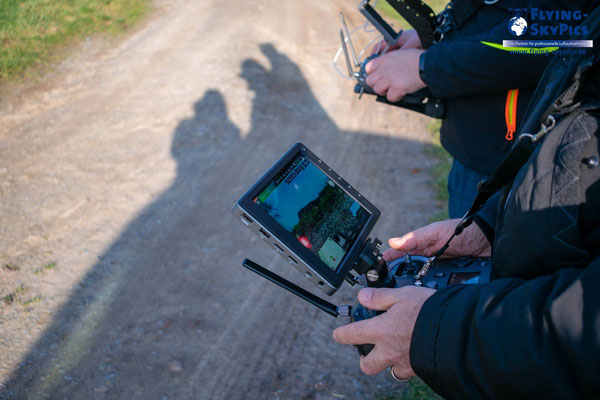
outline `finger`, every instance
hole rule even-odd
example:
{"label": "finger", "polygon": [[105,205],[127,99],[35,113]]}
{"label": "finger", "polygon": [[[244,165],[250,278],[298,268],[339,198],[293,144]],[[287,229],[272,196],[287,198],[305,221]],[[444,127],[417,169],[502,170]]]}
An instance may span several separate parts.
{"label": "finger", "polygon": [[373,319],[364,320],[351,323],[338,328],[333,331],[334,340],[341,344],[359,344],[374,343],[378,335],[377,334],[379,327],[378,321],[376,321]]}
{"label": "finger", "polygon": [[408,252],[416,250],[418,246],[418,238],[420,229],[410,232],[406,234],[401,237],[394,238],[390,238],[388,241],[389,244],[393,249]]}
{"label": "finger", "polygon": [[365,67],[365,71],[367,74],[367,75],[372,73],[372,72],[376,71],[379,66],[380,62],[380,58],[375,58],[367,63]]}
{"label": "finger", "polygon": [[391,102],[396,102],[406,95],[404,91],[399,88],[393,86],[388,90],[387,95],[387,99]]}
{"label": "finger", "polygon": [[389,262],[397,259],[403,257],[408,252],[403,250],[388,249],[383,253],[383,257],[386,262]]}
{"label": "finger", "polygon": [[377,81],[373,87],[372,85],[373,90],[378,94],[382,96],[386,95],[390,85],[389,85],[388,81],[384,79],[381,79]]}
{"label": "finger", "polygon": [[393,366],[395,376],[401,379],[405,380],[416,375],[412,369],[412,368],[404,366],[396,365]]}
{"label": "finger", "polygon": [[381,74],[374,72],[374,73],[367,75],[366,82],[369,87],[373,88],[382,77]]}
{"label": "finger", "polygon": [[361,304],[366,307],[373,310],[383,311],[387,310],[394,305],[402,301],[404,297],[402,289],[378,288],[379,289],[367,288],[361,290],[358,295],[358,299]]}
{"label": "finger", "polygon": [[383,371],[387,368],[390,363],[381,347],[382,346],[375,346],[371,352],[366,356],[361,356],[360,361],[360,367],[363,372],[368,375],[372,375],[377,374]]}
{"label": "finger", "polygon": [[427,256],[432,255],[450,237],[455,228],[456,224],[455,220],[446,220],[437,222],[418,229],[403,236],[398,238],[391,238],[387,241],[391,247],[396,250],[421,254]]}

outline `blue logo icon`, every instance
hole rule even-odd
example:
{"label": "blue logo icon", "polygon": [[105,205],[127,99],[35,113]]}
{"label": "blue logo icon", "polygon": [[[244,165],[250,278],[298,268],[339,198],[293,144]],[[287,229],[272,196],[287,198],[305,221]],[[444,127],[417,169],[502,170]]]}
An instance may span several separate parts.
{"label": "blue logo icon", "polygon": [[526,19],[520,16],[515,16],[510,19],[508,26],[509,30],[511,34],[518,37],[524,35],[527,30],[528,25]]}

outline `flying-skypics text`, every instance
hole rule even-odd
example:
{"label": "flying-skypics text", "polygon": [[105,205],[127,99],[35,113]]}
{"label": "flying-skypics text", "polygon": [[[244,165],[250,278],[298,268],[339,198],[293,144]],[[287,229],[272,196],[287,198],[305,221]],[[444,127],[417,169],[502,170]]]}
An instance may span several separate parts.
{"label": "flying-skypics text", "polygon": [[584,25],[579,24],[587,18],[588,14],[578,10],[543,10],[532,7],[529,11],[531,21],[530,32],[531,36],[546,37],[550,37],[554,38],[561,37],[570,37],[575,36],[582,37],[588,34],[588,27]]}

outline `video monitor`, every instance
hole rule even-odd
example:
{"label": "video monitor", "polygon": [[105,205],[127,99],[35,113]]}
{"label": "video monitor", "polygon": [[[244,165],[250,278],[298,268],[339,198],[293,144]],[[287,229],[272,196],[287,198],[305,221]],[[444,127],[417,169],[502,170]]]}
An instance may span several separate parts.
{"label": "video monitor", "polygon": [[376,208],[337,174],[303,145],[299,143],[292,147],[238,202],[237,212],[242,211],[241,220],[251,227],[279,253],[289,262],[304,273],[307,278],[313,280],[327,293],[334,292],[341,285],[344,277],[352,267],[380,213]]}

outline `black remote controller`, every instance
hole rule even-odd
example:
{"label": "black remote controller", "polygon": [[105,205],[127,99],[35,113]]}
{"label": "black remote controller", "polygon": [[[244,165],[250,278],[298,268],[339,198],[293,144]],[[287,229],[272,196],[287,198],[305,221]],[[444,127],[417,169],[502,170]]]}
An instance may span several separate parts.
{"label": "black remote controller", "polygon": [[[427,275],[422,278],[422,286],[434,289],[439,289],[456,284],[473,284],[489,282],[491,271],[491,258],[481,258],[462,257],[458,258],[439,259],[432,265]],[[415,276],[429,258],[422,256],[407,256],[393,261],[388,264],[389,273],[385,280],[379,287],[392,287],[397,288],[411,285],[415,285]],[[373,311],[359,304],[352,308],[351,318],[353,322],[371,318],[382,313],[381,311]],[[374,344],[363,344],[355,346],[360,355],[366,356],[373,348]]]}
{"label": "black remote controller", "polygon": [[366,84],[367,74],[365,68],[368,63],[379,56],[379,54],[374,54],[365,59],[361,67],[357,78],[358,82],[355,86],[354,93],[368,94],[377,96],[376,101],[386,104],[409,109],[413,111],[420,112],[432,117],[440,119],[444,117],[444,105],[442,100],[434,97],[428,88],[424,88],[416,92],[405,95],[402,99],[396,102],[391,102],[384,96],[379,95],[370,87]]}

